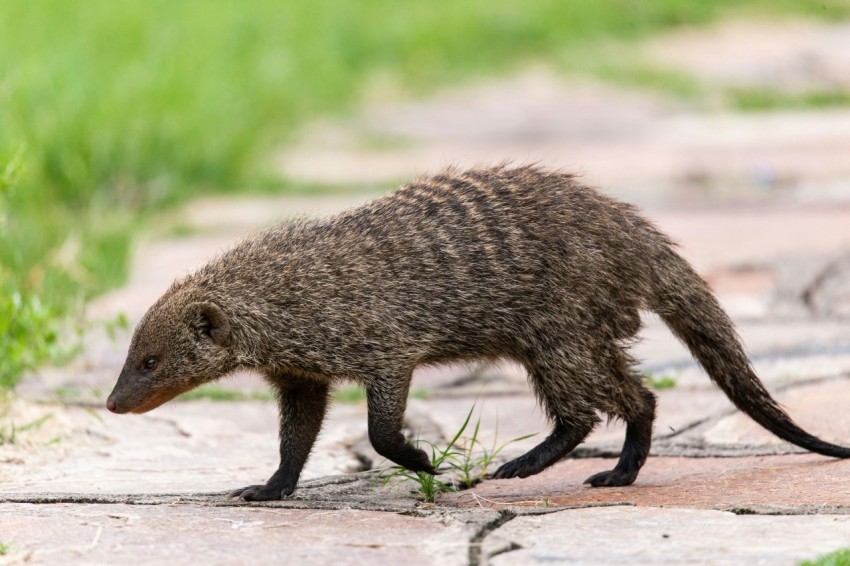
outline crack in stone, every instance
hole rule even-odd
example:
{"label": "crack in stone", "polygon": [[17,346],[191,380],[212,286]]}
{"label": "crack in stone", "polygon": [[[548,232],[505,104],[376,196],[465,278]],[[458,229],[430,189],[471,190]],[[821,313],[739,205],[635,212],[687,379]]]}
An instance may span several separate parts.
{"label": "crack in stone", "polygon": [[787,516],[824,515],[850,515],[850,507],[831,505],[804,505],[796,507],[768,505],[741,505],[743,506],[723,507],[716,507],[714,510],[730,512],[737,515]]}
{"label": "crack in stone", "polygon": [[[495,519],[484,524],[478,530],[471,538],[469,543],[468,566],[480,566],[482,558],[482,547],[484,539],[491,533],[518,516],[518,514],[511,510],[505,509],[498,512],[499,516]],[[520,549],[519,545],[515,545],[518,547],[504,550],[500,549],[499,554],[513,550]]]}
{"label": "crack in stone", "polygon": [[486,558],[491,559],[497,556],[525,548],[523,546],[513,541],[512,541],[504,548],[491,553]]}
{"label": "crack in stone", "polygon": [[810,281],[799,295],[799,300],[813,315],[826,316],[833,314],[817,303],[821,302],[819,299],[825,285],[836,276],[840,276],[850,257],[846,254],[829,260]]}

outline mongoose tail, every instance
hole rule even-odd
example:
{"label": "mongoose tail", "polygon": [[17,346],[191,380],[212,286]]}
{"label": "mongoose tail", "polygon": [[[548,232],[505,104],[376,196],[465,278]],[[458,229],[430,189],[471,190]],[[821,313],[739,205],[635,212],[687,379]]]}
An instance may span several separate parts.
{"label": "mongoose tail", "polygon": [[708,288],[707,284],[698,276],[687,262],[671,249],[666,248],[656,265],[664,265],[669,271],[656,281],[657,289],[652,310],[659,314],[677,338],[684,343],[709,376],[738,408],[767,430],[784,440],[818,454],[840,458],[850,458],[850,448],[829,443],[814,436],[800,428],[771,396],[755,373],[730,320]]}

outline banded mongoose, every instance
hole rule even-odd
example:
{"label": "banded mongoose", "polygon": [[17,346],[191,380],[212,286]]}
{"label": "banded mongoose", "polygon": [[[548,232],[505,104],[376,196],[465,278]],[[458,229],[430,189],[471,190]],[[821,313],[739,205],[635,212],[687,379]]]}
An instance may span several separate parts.
{"label": "banded mongoose", "polygon": [[401,431],[411,377],[416,366],[455,361],[510,359],[526,367],[532,388],[552,424],[551,434],[529,452],[499,467],[494,478],[528,477],[552,465],[580,444],[599,421],[597,410],[626,422],[625,442],[616,467],[587,478],[591,486],[622,486],[634,482],[649,453],[656,402],[626,350],[641,326],[640,310],[655,311],[737,407],[778,437],[814,452],[840,458],[850,457],[850,449],[822,441],[797,427],[756,377],[731,322],[705,283],[675,250],[670,240],[633,208],[581,184],[574,176],[530,166],[450,170],[413,182],[387,195],[326,220],[291,220],[248,238],[192,274],[175,282],[150,309],[135,329],[125,364],[106,406],[115,413],[143,413],[197,386],[243,368],[258,370],[277,393],[280,415],[280,466],[266,484],[244,487],[232,493],[246,500],[275,500],[292,493],[325,416],[330,389],[342,379],[358,383],[366,389],[369,439],[378,453],[409,470],[436,473],[426,453],[407,442]]}

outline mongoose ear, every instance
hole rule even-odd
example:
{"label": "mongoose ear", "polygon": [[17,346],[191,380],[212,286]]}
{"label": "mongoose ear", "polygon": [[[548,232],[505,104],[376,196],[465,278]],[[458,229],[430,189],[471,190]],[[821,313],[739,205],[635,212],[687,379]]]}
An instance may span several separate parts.
{"label": "mongoose ear", "polygon": [[191,304],[190,309],[191,323],[196,331],[206,336],[215,343],[221,346],[228,346],[231,342],[231,332],[229,320],[223,310],[217,305],[211,302],[200,302]]}

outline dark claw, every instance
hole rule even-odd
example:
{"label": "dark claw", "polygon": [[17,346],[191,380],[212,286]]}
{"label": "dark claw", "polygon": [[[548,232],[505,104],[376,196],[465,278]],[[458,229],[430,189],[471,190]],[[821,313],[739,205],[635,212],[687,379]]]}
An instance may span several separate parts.
{"label": "dark claw", "polygon": [[615,469],[598,473],[586,479],[583,483],[591,485],[593,487],[609,487],[624,486],[632,484],[637,477],[637,473],[631,473],[620,470]]}
{"label": "dark claw", "polygon": [[245,501],[262,501],[279,500],[292,493],[295,489],[282,490],[278,487],[266,485],[253,485],[232,491],[228,496],[230,498],[239,498]]}
{"label": "dark claw", "polygon": [[399,465],[411,471],[427,473],[431,475],[439,475],[439,471],[434,468],[433,464],[427,454],[422,450],[406,444],[403,449],[396,452],[388,452],[383,455]]}
{"label": "dark claw", "polygon": [[414,469],[414,471],[421,472],[436,476],[440,474],[438,470],[434,468],[432,463],[428,459],[427,462],[421,463],[421,466],[418,466],[418,469]]}
{"label": "dark claw", "polygon": [[542,471],[545,467],[533,461],[534,459],[522,456],[514,460],[508,462],[497,469],[493,475],[493,479],[525,478],[538,473]]}

